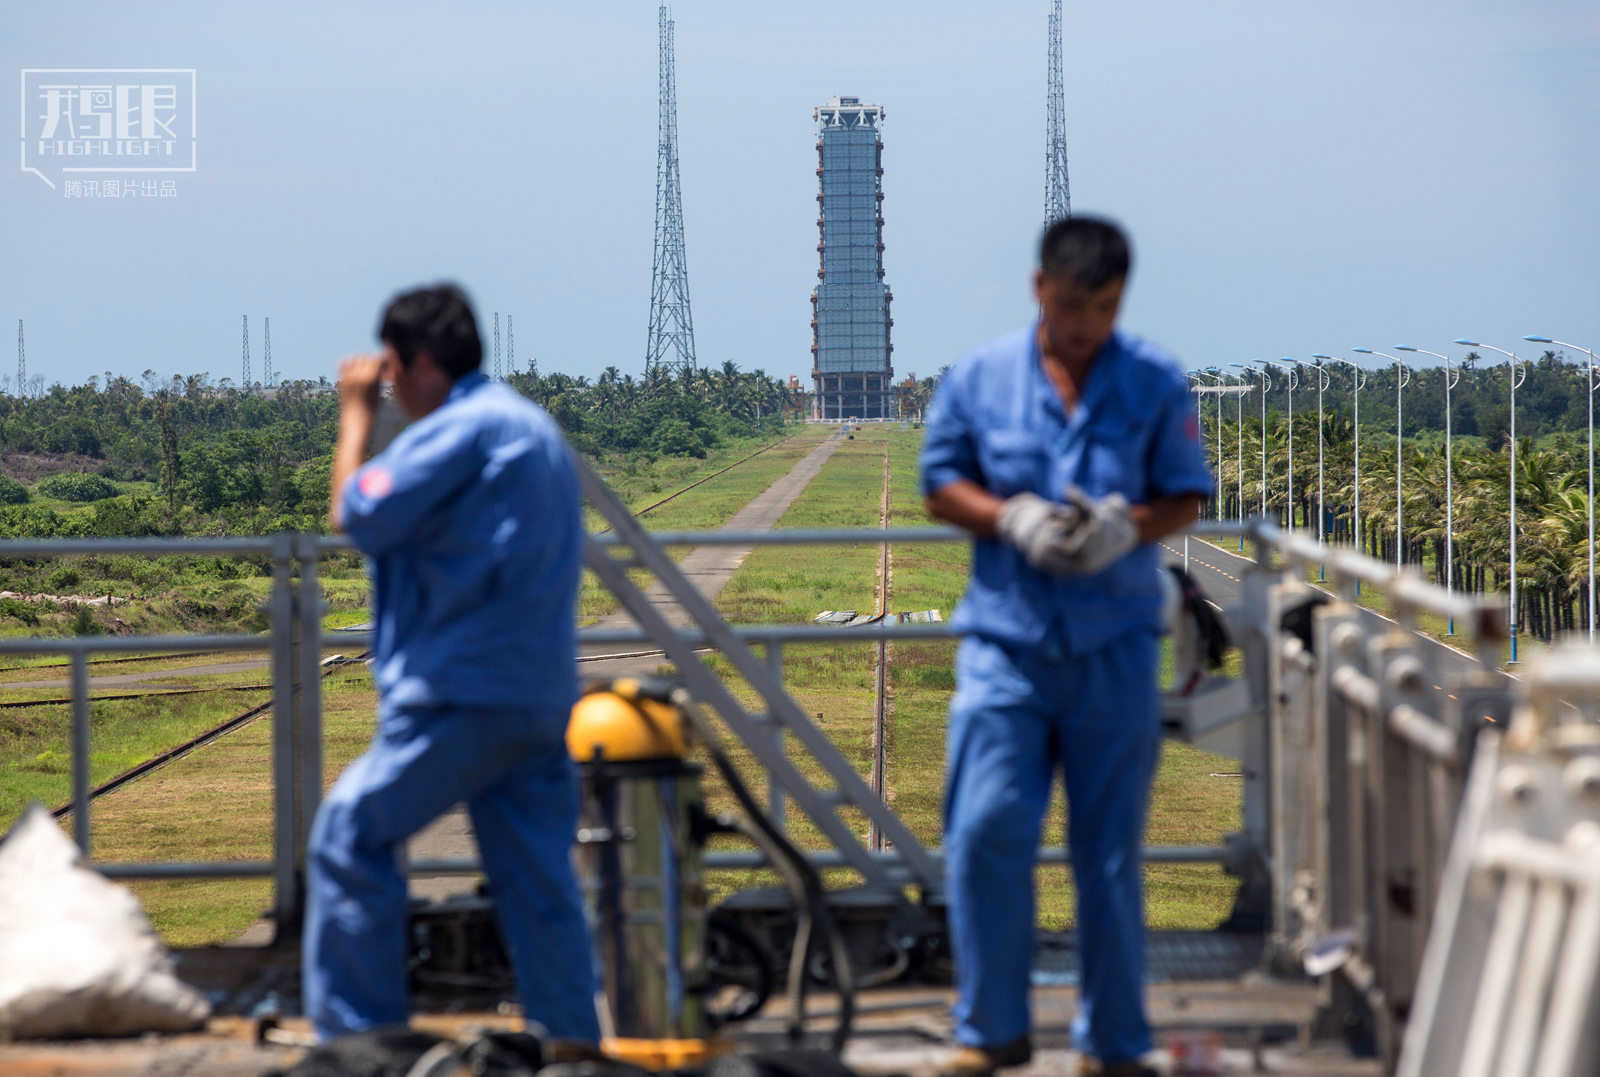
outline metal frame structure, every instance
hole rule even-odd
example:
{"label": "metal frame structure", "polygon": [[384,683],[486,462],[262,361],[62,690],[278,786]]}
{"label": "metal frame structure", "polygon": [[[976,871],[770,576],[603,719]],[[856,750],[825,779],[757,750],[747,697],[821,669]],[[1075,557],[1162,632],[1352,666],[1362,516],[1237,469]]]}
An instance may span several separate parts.
{"label": "metal frame structure", "polygon": [[[1242,829],[1221,846],[1147,848],[1149,862],[1219,862],[1242,879],[1233,925],[1267,932],[1269,963],[1282,971],[1315,965],[1333,1027],[1367,1026],[1391,1066],[1408,1034],[1407,1058],[1444,1058],[1475,1031],[1460,1020],[1461,977],[1443,972],[1462,953],[1482,964],[1477,1012],[1497,1030],[1515,1027],[1503,1018],[1552,976],[1521,959],[1554,960],[1534,930],[1498,947],[1462,928],[1485,893],[1463,882],[1473,871],[1511,879],[1525,842],[1550,842],[1547,814],[1503,812],[1486,828],[1481,789],[1506,790],[1512,761],[1596,816],[1594,849],[1569,844],[1568,861],[1527,860],[1531,888],[1548,875],[1568,888],[1579,927],[1595,936],[1600,958],[1600,867],[1600,733],[1600,652],[1555,653],[1522,684],[1499,673],[1500,649],[1507,637],[1503,605],[1435,587],[1411,572],[1258,520],[1245,525],[1204,523],[1193,534],[1252,541],[1257,557],[1243,575],[1239,601],[1221,612],[1243,654],[1243,677],[1206,677],[1189,695],[1166,697],[1167,733],[1242,761]],[[790,803],[813,821],[831,846],[809,854],[817,866],[852,868],[873,891],[897,901],[938,898],[943,886],[942,854],[917,839],[789,695],[783,683],[783,650],[787,644],[951,637],[944,623],[865,629],[803,625],[733,626],[689,583],[668,551],[673,546],[958,542],[966,536],[952,528],[646,532],[587,463],[579,462],[583,494],[612,530],[585,539],[586,564],[634,618],[638,628],[582,631],[583,644],[651,644],[766,772],[774,818],[782,825]],[[279,930],[292,930],[300,915],[306,841],[322,788],[319,559],[344,540],[283,533],[269,538],[29,540],[0,541],[0,558],[100,554],[269,556],[273,567],[268,636],[93,637],[0,640],[0,653],[56,653],[70,656],[73,703],[73,831],[90,852],[88,655],[99,651],[270,650],[273,670],[274,858],[270,861],[94,864],[117,878],[272,876]],[[1542,1035],[1571,1046],[1569,1011],[1596,1001],[1592,960],[1587,978],[1565,971]],[[1472,640],[1472,654],[1444,646],[1415,630],[1422,612],[1451,616]],[[694,621],[687,629],[670,625],[629,574],[645,568]],[[704,649],[717,651],[761,701],[746,708],[701,657]],[[1546,716],[1515,744],[1515,761],[1494,748],[1518,706]],[[1353,602],[1358,583],[1384,591],[1397,619],[1388,622]],[[415,874],[477,873],[482,865],[466,859],[409,862]],[[872,822],[891,847],[875,853],[840,811],[848,807]],[[762,863],[759,854],[719,853],[706,866],[745,869]],[[1487,915],[1522,917],[1508,883]],[[805,778],[796,761],[803,754],[827,778],[825,788]],[[1319,563],[1331,580],[1331,593],[1305,581]],[[1560,768],[1580,756],[1588,778],[1579,782]],[[1065,861],[1066,849],[1041,849],[1043,862]],[[366,643],[361,635],[340,633],[340,645]],[[1406,1073],[1454,1072],[1414,1064]],[[1193,651],[1180,636],[1174,654]]]}
{"label": "metal frame structure", "polygon": [[1067,154],[1062,51],[1062,0],[1053,0],[1048,29],[1045,226],[1071,216],[1070,195]]}
{"label": "metal frame structure", "polygon": [[659,8],[659,49],[658,162],[651,307],[645,368],[647,372],[661,365],[675,372],[697,367],[687,273],[677,133],[675,74],[675,24],[663,3]]}

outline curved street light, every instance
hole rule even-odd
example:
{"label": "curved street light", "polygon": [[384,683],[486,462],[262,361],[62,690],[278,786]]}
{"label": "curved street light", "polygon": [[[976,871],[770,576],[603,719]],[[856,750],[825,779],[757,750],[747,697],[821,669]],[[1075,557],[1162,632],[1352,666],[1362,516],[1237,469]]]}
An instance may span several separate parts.
{"label": "curved street light", "polygon": [[[1236,412],[1237,453],[1236,472],[1238,487],[1238,522],[1242,526],[1238,542],[1238,550],[1242,553],[1244,549],[1244,539],[1242,529],[1244,518],[1242,453],[1243,449],[1243,422],[1242,417],[1243,397],[1248,390],[1244,388],[1246,379],[1241,375],[1225,375],[1238,381],[1241,388],[1236,394]],[[1237,367],[1241,364],[1233,363],[1229,365]]]}
{"label": "curved street light", "polygon": [[[1267,484],[1266,439],[1266,417],[1267,395],[1271,387],[1270,377],[1267,371],[1239,363],[1231,363],[1230,366],[1238,367],[1261,378],[1262,382],[1261,451],[1261,515],[1264,520],[1266,514]],[[1262,362],[1260,359],[1252,362]]]}
{"label": "curved street light", "polygon": [[1526,377],[1526,363],[1511,352],[1464,338],[1458,338],[1452,343],[1469,347],[1483,347],[1508,357],[1508,381],[1510,388],[1509,438],[1510,444],[1509,497],[1509,552],[1510,584],[1508,625],[1510,642],[1510,662],[1518,662],[1517,580],[1516,543],[1517,536],[1516,491],[1515,393]]}
{"label": "curved street light", "polygon": [[[1425,354],[1441,359],[1445,364],[1445,397],[1447,481],[1446,503],[1447,513],[1446,542],[1446,590],[1453,590],[1453,464],[1451,392],[1460,379],[1460,371],[1446,355],[1410,346],[1396,345],[1394,350]],[[1453,616],[1447,620],[1447,635],[1454,635]]]}
{"label": "curved street light", "polygon": [[1396,499],[1396,538],[1395,561],[1397,570],[1403,566],[1403,441],[1402,390],[1410,381],[1410,369],[1397,357],[1363,348],[1351,348],[1353,352],[1376,355],[1396,363],[1397,389]]}
{"label": "curved street light", "polygon": [[1552,344],[1585,352],[1588,357],[1587,377],[1588,387],[1588,539],[1588,641],[1594,643],[1596,622],[1595,537],[1594,483],[1595,473],[1594,430],[1594,395],[1596,388],[1593,350],[1541,336],[1529,335],[1522,338],[1531,342]]}
{"label": "curved street light", "polygon": [[[1360,530],[1361,519],[1359,511],[1360,489],[1359,462],[1359,393],[1367,381],[1367,371],[1354,361],[1339,357],[1332,357],[1318,353],[1314,358],[1331,359],[1353,367],[1353,439],[1354,443],[1353,510],[1352,516],[1353,532],[1353,543],[1358,554],[1362,550]],[[1355,594],[1359,597],[1360,585],[1358,580],[1355,585]]]}
{"label": "curved street light", "polygon": [[1286,384],[1288,444],[1287,459],[1287,502],[1286,509],[1287,529],[1292,530],[1294,525],[1293,468],[1293,392],[1300,384],[1299,374],[1291,357],[1277,362],[1262,360],[1263,363],[1287,372],[1288,377]]}

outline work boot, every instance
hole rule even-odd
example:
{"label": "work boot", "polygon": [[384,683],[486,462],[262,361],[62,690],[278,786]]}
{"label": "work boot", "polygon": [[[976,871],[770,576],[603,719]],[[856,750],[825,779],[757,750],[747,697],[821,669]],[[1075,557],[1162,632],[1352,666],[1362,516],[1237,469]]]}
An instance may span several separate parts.
{"label": "work boot", "polygon": [[990,1077],[997,1069],[1023,1065],[1031,1061],[1031,1043],[1029,1037],[1025,1035],[1007,1044],[994,1048],[962,1046],[954,1057],[941,1069],[941,1077]]}

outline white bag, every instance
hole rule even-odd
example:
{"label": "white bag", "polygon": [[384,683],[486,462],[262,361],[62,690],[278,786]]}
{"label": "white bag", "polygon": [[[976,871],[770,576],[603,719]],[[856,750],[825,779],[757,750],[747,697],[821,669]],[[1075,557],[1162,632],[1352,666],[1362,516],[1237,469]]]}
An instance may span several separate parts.
{"label": "white bag", "polygon": [[78,849],[40,804],[31,805],[0,844],[0,1038],[53,1038],[124,1035],[150,1031],[181,1031],[196,1028],[209,1016],[210,1006],[202,995],[176,978],[171,962],[134,895],[83,865]]}

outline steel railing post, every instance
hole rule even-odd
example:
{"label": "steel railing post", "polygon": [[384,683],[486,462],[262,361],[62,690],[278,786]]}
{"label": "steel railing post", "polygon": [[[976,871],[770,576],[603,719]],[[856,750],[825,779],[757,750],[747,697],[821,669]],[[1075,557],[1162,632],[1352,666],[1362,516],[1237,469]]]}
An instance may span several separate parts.
{"label": "steel railing post", "polygon": [[[775,777],[769,766],[766,770],[768,790],[768,813],[771,821],[779,832],[786,832],[786,801],[782,786]],[[782,641],[772,640],[766,644],[766,664],[773,677],[780,685],[784,683],[783,647]],[[785,752],[785,730],[783,725],[769,714],[769,726],[773,740],[779,752]]]}
{"label": "steel railing post", "polygon": [[270,603],[273,704],[272,712],[274,845],[274,899],[275,943],[282,944],[291,939],[299,927],[300,887],[296,859],[294,704],[293,607],[291,572],[293,536],[284,532],[273,537],[273,579]]}
{"label": "steel railing post", "polygon": [[90,728],[89,695],[86,649],[80,648],[71,655],[73,830],[75,840],[85,858],[90,854]]}
{"label": "steel railing post", "polygon": [[298,605],[300,648],[299,704],[301,824],[299,858],[303,865],[323,785],[321,669],[321,622],[323,607],[319,578],[319,553],[315,534],[302,534],[297,537],[300,566]]}

